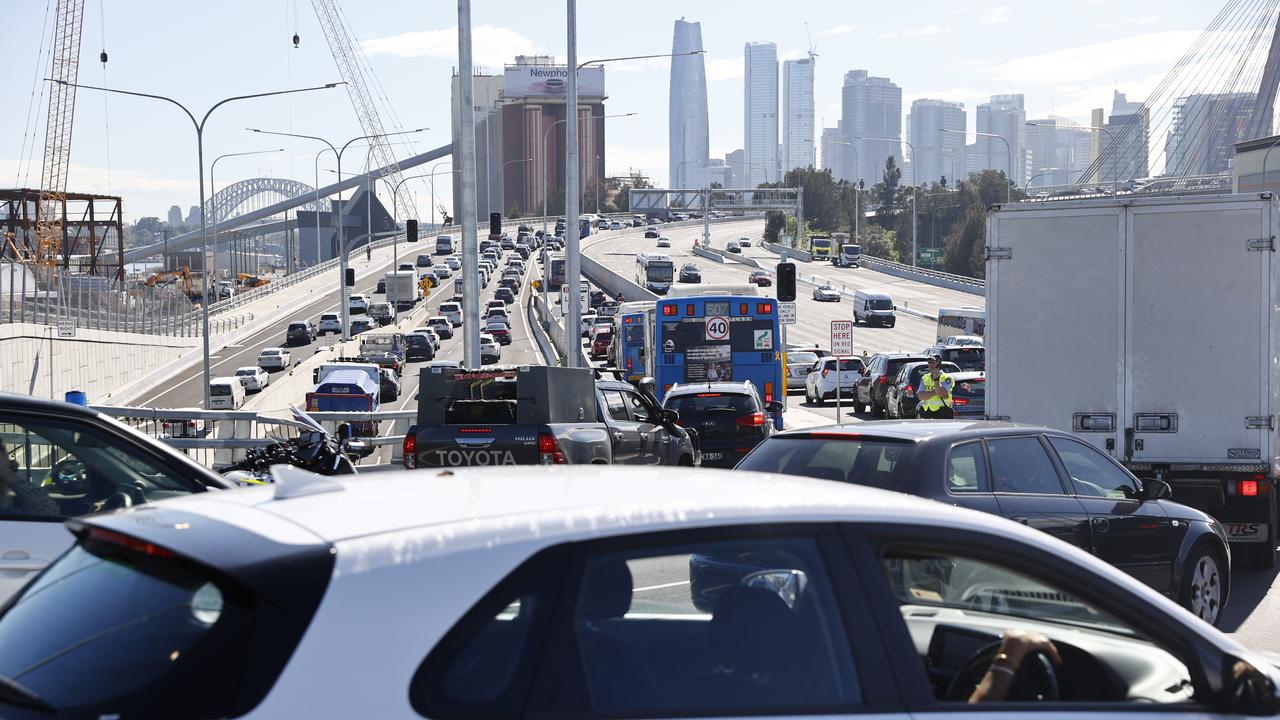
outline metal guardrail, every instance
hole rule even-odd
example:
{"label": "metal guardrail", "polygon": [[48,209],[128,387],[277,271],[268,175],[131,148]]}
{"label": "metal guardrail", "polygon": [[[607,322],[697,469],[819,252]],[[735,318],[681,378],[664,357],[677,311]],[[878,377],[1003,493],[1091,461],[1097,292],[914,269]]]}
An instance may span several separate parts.
{"label": "metal guardrail", "polygon": [[916,266],[912,266],[863,254],[862,263],[875,265],[921,276],[979,288],[985,288],[985,280],[933,270]]}

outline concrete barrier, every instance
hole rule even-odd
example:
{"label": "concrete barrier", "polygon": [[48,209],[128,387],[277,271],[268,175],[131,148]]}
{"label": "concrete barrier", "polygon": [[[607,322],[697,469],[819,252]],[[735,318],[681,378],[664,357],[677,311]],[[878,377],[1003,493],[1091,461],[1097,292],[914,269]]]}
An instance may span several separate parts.
{"label": "concrete barrier", "polygon": [[585,255],[581,255],[581,267],[583,276],[603,290],[612,298],[620,294],[628,301],[657,300],[658,296],[637,284],[609,270],[599,263]]}
{"label": "concrete barrier", "polygon": [[762,247],[780,255],[785,254],[788,258],[800,260],[804,262],[812,262],[812,256],[809,252],[793,248],[788,248],[784,246],[766,241],[761,241]]}
{"label": "concrete barrier", "polygon": [[864,255],[863,260],[863,267],[905,279],[985,297],[985,282],[978,279],[921,269]]}
{"label": "concrete barrier", "polygon": [[759,269],[763,269],[759,262],[752,258],[743,255],[739,253],[730,253],[723,251],[712,249],[713,252],[721,253],[727,260],[750,266]]}
{"label": "concrete barrier", "polygon": [[692,247],[693,254],[714,261],[714,262],[723,264],[725,261],[724,257],[719,253],[715,251],[706,249],[699,245]]}

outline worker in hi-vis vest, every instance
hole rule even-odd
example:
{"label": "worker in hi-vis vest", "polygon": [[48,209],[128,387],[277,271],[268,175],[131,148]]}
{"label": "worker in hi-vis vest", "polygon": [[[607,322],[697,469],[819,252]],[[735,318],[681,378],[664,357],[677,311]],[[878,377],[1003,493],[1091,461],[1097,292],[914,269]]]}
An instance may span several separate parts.
{"label": "worker in hi-vis vest", "polygon": [[919,392],[917,394],[917,416],[922,419],[949,419],[954,417],[952,393],[955,381],[941,369],[941,357],[935,353],[928,358],[928,370],[921,379]]}

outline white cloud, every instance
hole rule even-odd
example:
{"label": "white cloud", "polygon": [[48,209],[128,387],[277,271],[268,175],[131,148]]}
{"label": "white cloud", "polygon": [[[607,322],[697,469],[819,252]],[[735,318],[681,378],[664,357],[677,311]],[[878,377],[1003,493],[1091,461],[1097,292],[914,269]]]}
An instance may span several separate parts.
{"label": "white cloud", "polygon": [[907,38],[930,36],[936,36],[950,33],[950,29],[936,24],[932,24],[921,27],[913,28],[901,31],[893,31],[881,34],[879,39],[891,39],[900,37]]}
{"label": "white cloud", "polygon": [[856,31],[862,30],[863,28],[846,24],[840,24],[835,26],[821,30],[816,34],[820,37],[827,36],[834,36],[846,34]]}
{"label": "white cloud", "polygon": [[[152,172],[129,170],[114,167],[109,171],[104,167],[80,164],[72,162],[68,171],[68,187],[81,192],[122,196],[126,222],[145,215],[163,216],[170,205],[179,204],[185,215],[189,206],[197,204],[198,194],[198,184],[193,172],[191,177],[161,177]],[[15,177],[19,168],[18,159],[0,158],[0,177],[11,178]],[[38,176],[40,168],[38,164],[32,167],[33,174]]]}
{"label": "white cloud", "polygon": [[797,50],[790,50],[778,56],[779,61],[802,59],[808,56],[807,51]]}
{"label": "white cloud", "polygon": [[978,22],[982,24],[998,24],[1005,23],[1009,21],[1008,7],[1004,5],[1000,5],[993,8],[979,18]]}
{"label": "white cloud", "polygon": [[713,82],[744,78],[743,60],[739,58],[716,58],[706,60],[705,65],[706,80]]}
{"label": "white cloud", "polygon": [[[362,46],[367,54],[387,54],[402,58],[416,58],[423,57],[456,61],[458,48],[457,25],[445,29],[422,31],[414,31],[363,41]],[[478,65],[501,67],[517,55],[546,54],[535,42],[514,29],[486,25],[475,26],[472,33],[473,51],[473,62]]]}
{"label": "white cloud", "polygon": [[1133,36],[1128,38],[1057,50],[1009,61],[994,68],[996,77],[1009,83],[1034,87],[1075,86],[1088,78],[1116,78],[1134,74],[1130,71],[1171,67],[1199,35],[1198,31],[1166,31]]}

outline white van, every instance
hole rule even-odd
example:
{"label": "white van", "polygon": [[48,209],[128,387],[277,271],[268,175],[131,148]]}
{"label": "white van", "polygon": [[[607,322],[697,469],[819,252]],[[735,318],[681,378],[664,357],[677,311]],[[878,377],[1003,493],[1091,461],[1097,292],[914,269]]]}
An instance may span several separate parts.
{"label": "white van", "polygon": [[210,383],[210,404],[208,409],[215,410],[237,410],[245,403],[245,388],[238,377],[224,377],[213,378]]}
{"label": "white van", "polygon": [[446,255],[451,254],[454,252],[452,235],[439,235],[436,239],[436,254],[441,255]]}
{"label": "white van", "polygon": [[853,319],[855,325],[861,322],[866,325],[877,324],[892,327],[896,326],[896,316],[894,303],[889,295],[885,293],[867,290],[857,290],[854,297],[853,310]]}

